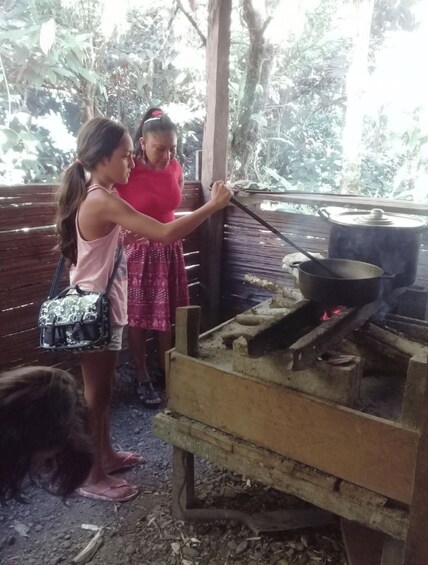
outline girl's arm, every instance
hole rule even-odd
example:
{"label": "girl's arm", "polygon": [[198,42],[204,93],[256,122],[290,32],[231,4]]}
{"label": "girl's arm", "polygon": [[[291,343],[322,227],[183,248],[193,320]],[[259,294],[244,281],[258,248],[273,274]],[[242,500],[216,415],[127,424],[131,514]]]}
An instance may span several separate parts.
{"label": "girl's arm", "polygon": [[184,237],[195,229],[211,215],[215,212],[225,207],[232,196],[231,192],[222,181],[216,181],[212,187],[211,196],[211,200],[195,211],[171,222],[165,224],[138,212],[123,200],[116,197],[108,197],[107,201],[100,212],[102,217],[97,217],[105,222],[111,222],[120,225],[128,231],[145,236],[149,239],[160,241],[166,244],[169,244]]}

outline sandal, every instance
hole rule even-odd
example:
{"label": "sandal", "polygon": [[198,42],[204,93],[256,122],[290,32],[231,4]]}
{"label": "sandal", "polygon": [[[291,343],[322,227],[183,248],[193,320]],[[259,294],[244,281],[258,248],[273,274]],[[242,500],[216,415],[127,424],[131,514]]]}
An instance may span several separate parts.
{"label": "sandal", "polygon": [[140,465],[144,462],[144,458],[136,453],[128,452],[118,452],[118,455],[122,455],[122,459],[117,462],[116,464],[105,468],[105,473],[110,474],[127,470],[133,467]]}
{"label": "sandal", "polygon": [[[94,492],[88,489],[91,487],[86,487],[84,486],[77,489],[77,494],[83,497],[91,499],[98,500],[114,502],[125,502],[132,499],[138,495],[138,488],[131,485],[125,481],[124,481],[116,485],[112,485],[98,492]],[[121,496],[114,496],[114,493],[119,489],[125,489],[129,492]]]}
{"label": "sandal", "polygon": [[162,403],[162,399],[156,391],[151,381],[145,382],[138,382],[138,380],[135,384],[136,393],[139,399],[145,406],[150,407],[155,407]]}

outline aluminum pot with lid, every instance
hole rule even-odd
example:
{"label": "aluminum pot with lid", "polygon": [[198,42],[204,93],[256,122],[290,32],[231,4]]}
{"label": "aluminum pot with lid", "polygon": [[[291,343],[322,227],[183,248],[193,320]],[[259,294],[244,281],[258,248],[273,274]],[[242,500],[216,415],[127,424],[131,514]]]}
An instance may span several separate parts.
{"label": "aluminum pot with lid", "polygon": [[327,208],[322,208],[317,213],[330,223],[329,245],[328,252],[329,258],[336,258],[356,260],[373,264],[379,266],[386,272],[395,273],[394,286],[399,287],[411,285],[415,282],[422,232],[428,228],[422,218],[401,214],[387,213],[377,207],[371,210],[342,210],[333,212]]}

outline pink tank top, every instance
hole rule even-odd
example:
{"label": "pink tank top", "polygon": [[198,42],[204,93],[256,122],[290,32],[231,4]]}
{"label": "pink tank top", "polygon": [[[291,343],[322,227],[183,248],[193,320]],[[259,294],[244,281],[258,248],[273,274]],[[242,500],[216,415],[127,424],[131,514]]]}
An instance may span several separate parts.
{"label": "pink tank top", "polygon": [[174,158],[165,169],[159,170],[152,170],[148,168],[142,163],[140,159],[137,160],[126,185],[116,185],[120,196],[138,211],[151,217],[163,223],[174,221],[174,212],[180,205],[182,199],[182,195],[179,182],[182,175],[182,170],[178,161]]}
{"label": "pink tank top", "polygon": [[[70,269],[70,284],[78,284],[82,289],[100,292],[105,291],[110,277],[113,271],[117,250],[122,243],[121,226],[117,225],[112,229],[110,233],[100,238],[88,242],[82,238],[79,228],[77,212],[76,217],[77,247],[77,264]],[[110,304],[111,326],[125,326],[127,322],[127,271],[125,254],[123,252],[120,263],[109,294]],[[99,185],[94,185],[88,188],[88,192],[97,189],[107,190]]]}

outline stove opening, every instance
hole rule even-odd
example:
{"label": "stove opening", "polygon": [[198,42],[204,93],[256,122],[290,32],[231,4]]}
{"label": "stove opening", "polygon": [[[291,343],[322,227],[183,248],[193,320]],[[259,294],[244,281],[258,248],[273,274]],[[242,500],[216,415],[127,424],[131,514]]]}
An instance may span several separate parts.
{"label": "stove opening", "polygon": [[339,314],[346,308],[345,306],[337,305],[333,306],[330,306],[326,307],[322,314],[320,318],[321,321],[326,321]]}

